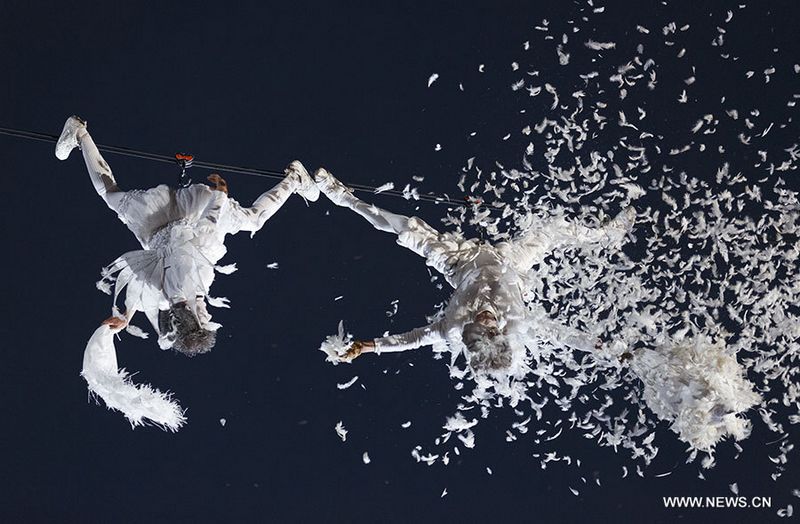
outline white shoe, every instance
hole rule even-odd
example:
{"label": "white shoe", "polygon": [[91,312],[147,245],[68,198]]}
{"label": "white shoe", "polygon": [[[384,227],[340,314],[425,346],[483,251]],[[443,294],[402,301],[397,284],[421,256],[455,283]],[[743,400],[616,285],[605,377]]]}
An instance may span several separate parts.
{"label": "white shoe", "polygon": [[319,189],[323,193],[335,204],[340,205],[344,205],[344,197],[347,195],[352,194],[352,189],[346,186],[329,172],[323,168],[319,168],[315,173],[314,178]]}
{"label": "white shoe", "polygon": [[66,120],[61,134],[56,144],[55,151],[55,156],[60,160],[66,160],[72,150],[78,146],[78,139],[77,135],[80,129],[85,130],[87,126],[86,122],[79,117],[73,115]]}
{"label": "white shoe", "polygon": [[294,191],[308,201],[314,202],[318,200],[320,192],[314,181],[310,176],[305,168],[299,160],[294,160],[286,169],[287,177],[296,174],[300,181],[300,186]]}

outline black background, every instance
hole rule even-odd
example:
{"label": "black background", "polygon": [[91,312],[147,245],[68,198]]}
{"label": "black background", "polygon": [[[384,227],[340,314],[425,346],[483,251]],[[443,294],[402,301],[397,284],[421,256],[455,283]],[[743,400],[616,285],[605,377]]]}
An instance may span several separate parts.
{"label": "black background", "polygon": [[[156,342],[125,336],[117,345],[121,366],[138,372],[135,380],[173,391],[188,411],[189,424],[175,435],[150,427],[131,430],[122,417],[89,400],[79,374],[84,342],[109,311],[110,298],[94,289],[100,267],[137,245],[134,238],[94,193],[78,154],[59,164],[49,144],[0,137],[4,179],[1,215],[4,228],[2,354],[3,456],[0,516],[5,522],[121,522],[384,521],[661,522],[766,521],[793,499],[789,491],[798,485],[795,465],[775,484],[766,454],[778,455],[772,436],[757,427],[738,462],[730,445],[721,446],[718,467],[697,479],[698,464],[683,465],[682,447],[665,426],[658,435],[662,453],[645,477],[620,478],[627,459],[570,433],[553,443],[560,452],[582,457],[581,468],[540,467],[531,441],[504,442],[505,416],[492,417],[479,427],[477,448],[452,459],[450,466],[417,464],[409,454],[415,445],[429,446],[458,402],[443,363],[424,350],[361,360],[350,366],[331,367],[316,349],[341,319],[361,338],[417,327],[447,294],[431,285],[423,262],[349,212],[336,209],[323,199],[309,207],[295,197],[251,240],[245,235],[229,238],[227,263],[238,262],[239,272],[216,279],[212,294],[231,298],[232,309],[214,312],[224,326],[212,354],[191,360],[158,350]],[[502,137],[509,84],[478,80],[477,64],[507,68],[541,19],[574,18],[578,3],[506,2],[251,3],[163,6],[157,3],[94,3],[0,2],[0,125],[57,134],[69,114],[84,116],[96,141],[167,154],[188,150],[203,160],[278,169],[297,157],[311,170],[323,164],[343,180],[376,186],[391,180],[400,188],[415,175],[426,176],[423,189],[454,193],[459,168],[468,156],[492,155],[488,145],[464,139],[472,129]],[[745,13],[740,37],[763,47],[790,46],[783,60],[797,60],[797,9],[785,1],[767,12],[756,7]],[[613,39],[634,38],[630,28],[676,12],[683,20],[707,20],[712,6],[640,6],[636,1],[602,19]],[[772,510],[675,510],[663,508],[662,495],[726,496],[735,481],[744,496],[772,496]],[[122,188],[143,188],[174,180],[175,170],[163,164],[106,155]],[[365,197],[380,205],[438,223],[445,210],[386,196]],[[274,182],[224,173],[237,200],[248,204]],[[343,444],[332,428],[341,419],[350,432]],[[399,298],[399,313],[390,320],[384,312]],[[361,378],[350,390],[336,389],[356,374]],[[734,4],[713,5],[717,17]],[[427,80],[433,72],[441,77],[429,90]],[[773,80],[797,86],[797,76]]]}

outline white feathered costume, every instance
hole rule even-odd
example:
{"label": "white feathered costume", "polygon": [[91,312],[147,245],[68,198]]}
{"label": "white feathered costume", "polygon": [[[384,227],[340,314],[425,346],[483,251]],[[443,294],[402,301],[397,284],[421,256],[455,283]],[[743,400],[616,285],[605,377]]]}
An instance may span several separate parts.
{"label": "white feathered costume", "polygon": [[[334,204],[352,209],[379,230],[396,234],[398,244],[425,258],[427,265],[437,270],[455,290],[438,321],[405,333],[385,336],[374,340],[375,353],[402,351],[445,342],[453,353],[453,360],[463,351],[468,362],[488,355],[470,355],[462,339],[462,332],[466,324],[473,323],[477,314],[484,311],[493,313],[500,331],[511,337],[512,353],[510,366],[497,374],[501,382],[508,378],[522,378],[527,372],[524,344],[517,341],[532,338],[544,339],[553,344],[591,352],[595,342],[591,337],[551,320],[543,310],[535,312],[523,299],[527,289],[526,274],[557,245],[619,245],[631,229],[635,218],[635,210],[629,209],[603,227],[593,228],[557,217],[535,225],[518,238],[494,245],[450,233],[441,233],[421,219],[394,214],[359,200],[329,173],[321,169],[317,174],[319,187]],[[329,337],[320,348],[332,362],[339,362],[349,340],[340,328],[339,337]],[[491,345],[484,345],[482,351],[492,351]]]}
{"label": "white feathered costume", "polygon": [[[302,165],[296,161],[289,166],[285,179],[258,198],[250,208],[244,208],[224,191],[214,189],[202,183],[178,189],[163,185],[147,190],[120,191],[109,166],[100,154],[83,121],[76,117],[70,117],[56,146],[56,156],[64,161],[74,147],[80,147],[95,190],[134,234],[143,248],[126,253],[106,267],[97,288],[114,295],[114,315],[118,297],[125,291],[124,308],[127,322],[138,311],[144,312],[159,336],[159,345],[164,349],[171,347],[173,340],[165,333],[160,332],[159,311],[169,309],[172,304],[186,301],[205,330],[216,331],[221,325],[212,322],[205,305],[206,300],[218,307],[227,307],[225,299],[212,299],[208,294],[216,270],[227,274],[235,270],[235,265],[220,267],[214,265],[226,254],[225,236],[242,231],[257,232],[294,192],[299,192],[308,200],[317,200],[318,191]],[[147,385],[133,385],[125,371],[118,369],[113,335],[120,330],[105,324],[98,328],[88,342],[84,355],[82,375],[86,380],[92,393],[103,399],[109,408],[121,411],[135,427],[147,420],[174,432],[186,421],[181,408],[171,397]],[[128,331],[142,337],[148,336],[136,327],[128,326]]]}

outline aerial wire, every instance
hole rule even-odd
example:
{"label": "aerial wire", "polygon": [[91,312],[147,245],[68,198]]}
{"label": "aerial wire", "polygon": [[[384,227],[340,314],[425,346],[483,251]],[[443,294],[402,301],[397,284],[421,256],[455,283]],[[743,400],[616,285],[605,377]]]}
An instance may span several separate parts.
{"label": "aerial wire", "polygon": [[[466,206],[472,205],[474,202],[467,200],[453,200],[447,195],[441,196],[429,193],[410,196],[405,192],[392,189],[378,191],[379,188],[362,184],[347,184],[347,186],[357,191],[367,192],[400,197],[406,200],[416,200],[439,204]],[[246,167],[227,164],[194,160],[191,167],[215,171],[282,180],[286,176],[283,171]],[[103,152],[171,164],[175,165],[175,157],[125,147],[97,144],[98,149]],[[0,134],[30,140],[56,143],[59,137],[56,135],[4,127],[0,127]]]}

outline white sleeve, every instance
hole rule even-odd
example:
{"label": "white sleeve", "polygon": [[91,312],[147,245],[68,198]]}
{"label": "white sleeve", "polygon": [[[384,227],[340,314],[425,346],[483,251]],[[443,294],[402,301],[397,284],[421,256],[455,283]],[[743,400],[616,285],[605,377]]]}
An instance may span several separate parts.
{"label": "white sleeve", "polygon": [[183,410],[170,394],[161,392],[147,384],[134,384],[124,370],[119,370],[114,343],[114,331],[107,325],[101,325],[94,333],[88,342],[84,353],[82,375],[88,385],[90,392],[101,398],[109,409],[120,411],[128,420],[133,427],[144,424],[147,420],[166,430],[177,431],[186,421]]}
{"label": "white sleeve", "polygon": [[401,334],[385,336],[374,340],[375,346],[375,353],[379,354],[385,352],[398,352],[417,348],[430,345],[444,340],[443,322],[441,320],[426,326],[418,328]]}

